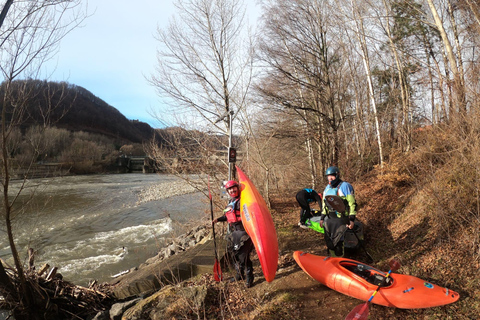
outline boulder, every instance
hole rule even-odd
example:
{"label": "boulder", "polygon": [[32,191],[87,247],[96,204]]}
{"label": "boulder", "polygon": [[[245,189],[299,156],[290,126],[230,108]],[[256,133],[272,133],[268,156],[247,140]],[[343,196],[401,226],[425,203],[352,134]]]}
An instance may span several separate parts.
{"label": "boulder", "polygon": [[[174,284],[200,274],[209,273],[213,272],[213,265],[215,260],[213,240],[206,237],[201,242],[185,251],[176,253],[167,259],[153,259],[149,260],[149,264],[143,264],[139,268],[117,278],[111,282],[113,293],[117,299],[124,299],[145,294],[150,294],[155,291],[159,290],[164,286],[170,284]],[[225,248],[226,244],[224,239],[217,239],[217,248]]]}
{"label": "boulder", "polygon": [[113,305],[110,309],[109,316],[110,314],[110,319],[114,320],[118,320],[122,319],[122,316],[125,311],[142,300],[139,298],[133,300],[121,303],[117,303]]}

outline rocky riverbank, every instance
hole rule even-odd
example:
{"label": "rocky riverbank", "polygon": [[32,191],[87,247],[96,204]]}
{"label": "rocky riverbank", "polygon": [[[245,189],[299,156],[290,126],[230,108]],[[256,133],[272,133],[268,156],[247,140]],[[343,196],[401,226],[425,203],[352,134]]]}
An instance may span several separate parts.
{"label": "rocky riverbank", "polygon": [[[322,234],[309,230],[298,228],[298,208],[294,198],[278,197],[272,203],[272,212],[277,232],[280,253],[278,269],[274,280],[269,283],[265,281],[256,254],[252,255],[255,279],[253,288],[246,288],[243,282],[230,282],[231,273],[222,267],[224,281],[216,282],[213,276],[213,241],[209,240],[209,233],[198,243],[184,251],[175,253],[167,258],[156,257],[150,264],[137,268],[146,274],[151,274],[156,277],[155,272],[161,268],[154,262],[159,259],[173,270],[174,261],[181,266],[184,259],[195,257],[207,257],[207,251],[211,254],[205,261],[205,269],[196,276],[191,272],[186,280],[179,277],[172,281],[159,282],[159,288],[122,299],[115,299],[115,304],[106,311],[97,314],[96,319],[121,319],[125,320],[156,319],[249,319],[254,320],[279,319],[318,319],[343,320],[352,309],[363,302],[332,290],[314,280],[299,268],[291,254],[297,250],[320,255],[325,254],[325,245]],[[474,289],[461,291],[462,297],[457,303],[438,308],[408,310],[382,307],[374,304],[370,306],[369,319],[398,319],[413,320],[421,318],[430,319],[476,319],[475,304],[477,293]],[[368,202],[372,197],[364,195],[379,194],[374,192],[365,193],[370,189],[366,188],[359,188],[358,198],[368,210],[359,214],[359,218],[369,222],[366,226],[376,225],[373,219],[377,217],[384,218],[386,205],[379,206],[378,203],[391,203],[396,193],[387,193]],[[385,243],[383,236],[378,237],[372,232],[369,236],[366,248],[376,260],[373,266],[381,270],[388,270],[388,262],[392,256],[400,254],[390,242]],[[405,257],[400,273],[419,275],[421,269],[411,270],[409,258]],[[110,286],[114,291],[117,285],[116,281],[125,283],[134,273],[117,278]],[[350,257],[360,261],[365,261],[366,257],[363,251],[353,253]],[[473,267],[465,274],[474,275]],[[452,285],[452,289],[460,291],[458,285]],[[143,283],[137,282],[136,286],[140,287]],[[203,253],[201,248],[206,248]]]}
{"label": "rocky riverbank", "polygon": [[[158,298],[160,292],[164,292],[167,287],[170,293],[175,290],[175,285],[193,277],[210,272],[214,261],[214,250],[210,225],[199,225],[188,232],[174,239],[156,255],[144,263],[121,274],[109,284],[115,299],[122,302],[114,303],[110,309],[100,312],[96,315],[95,320],[110,319],[143,319],[136,316],[145,312],[145,308],[151,308],[151,304],[144,301],[151,301],[152,295]],[[129,309],[129,315],[123,315]],[[224,243],[220,239],[217,244]]]}
{"label": "rocky riverbank", "polygon": [[146,202],[159,200],[179,195],[187,194],[197,192],[205,189],[204,184],[202,187],[201,181],[197,178],[198,179],[193,179],[183,180],[169,181],[165,181],[161,183],[150,186],[140,191],[138,195],[137,205]]}

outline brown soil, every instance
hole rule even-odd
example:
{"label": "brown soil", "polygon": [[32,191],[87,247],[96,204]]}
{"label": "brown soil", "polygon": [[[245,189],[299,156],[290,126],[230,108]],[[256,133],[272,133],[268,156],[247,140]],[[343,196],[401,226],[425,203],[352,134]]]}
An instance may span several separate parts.
{"label": "brown soil", "polygon": [[[293,259],[292,252],[299,250],[319,255],[326,255],[326,248],[323,235],[310,229],[302,229],[297,226],[299,210],[293,195],[291,197],[277,198],[272,201],[272,213],[276,226],[279,241],[280,261],[275,279],[270,284],[264,280],[258,260],[255,254],[253,256],[256,279],[252,288],[247,289],[242,282],[231,283],[227,281],[215,283],[212,276],[206,276],[202,281],[209,286],[211,293],[207,312],[204,316],[209,319],[318,319],[343,320],[354,307],[365,302],[347,296],[330,289],[311,278],[303,272]],[[357,216],[365,225],[365,248],[375,261],[370,263],[363,249],[351,253],[346,256],[366,263],[384,271],[388,271],[388,261],[410,249],[413,244],[405,240],[393,242],[391,222],[387,217],[392,217],[404,207],[414,190],[406,186],[397,186],[393,188],[368,181],[361,184],[354,184],[357,191],[357,202],[361,205]],[[463,305],[459,302],[443,307],[415,310],[407,310],[385,307],[372,304],[369,308],[369,319],[475,319],[476,312],[462,311]],[[460,284],[446,283],[442,277],[432,279],[427,266],[419,264],[414,275],[443,286],[447,286],[460,293],[463,298],[478,295],[478,289],[472,294],[461,290]],[[461,272],[474,274],[479,263],[471,265],[471,269],[460,270]],[[462,254],[453,254],[450,250],[450,259],[457,259]],[[402,268],[398,272],[408,273],[410,267]],[[232,275],[226,270],[224,274],[227,280]],[[403,261],[407,264],[412,264],[412,261]],[[477,302],[473,307],[478,306]]]}

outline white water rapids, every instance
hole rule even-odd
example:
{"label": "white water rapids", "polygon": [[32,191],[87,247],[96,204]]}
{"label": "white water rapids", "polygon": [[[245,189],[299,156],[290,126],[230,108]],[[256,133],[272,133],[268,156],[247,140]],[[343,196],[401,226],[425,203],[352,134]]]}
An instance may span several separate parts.
{"label": "white water rapids", "polygon": [[[30,199],[29,194],[34,191],[35,196],[28,206],[19,206],[15,217],[14,234],[18,250],[22,258],[27,258],[27,249],[32,248],[36,251],[35,265],[38,270],[45,262],[52,267],[56,266],[65,279],[79,285],[87,285],[89,281],[95,279],[102,283],[113,280],[110,276],[139,265],[159,251],[166,241],[183,233],[193,225],[209,217],[209,209],[208,198],[197,192],[180,179],[170,175],[165,175],[132,173],[126,174],[74,176],[30,180],[20,200],[24,202]],[[2,233],[0,240],[0,257],[12,266],[13,263],[3,220],[0,225]],[[19,181],[13,181],[12,185],[14,189],[19,187]]]}

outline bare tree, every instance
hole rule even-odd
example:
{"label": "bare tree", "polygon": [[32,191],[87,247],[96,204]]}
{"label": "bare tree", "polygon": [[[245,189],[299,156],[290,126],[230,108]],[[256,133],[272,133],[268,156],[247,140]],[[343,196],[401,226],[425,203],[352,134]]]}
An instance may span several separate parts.
{"label": "bare tree", "polygon": [[[3,200],[1,213],[4,220],[17,275],[19,280],[19,287],[15,288],[9,280],[2,265],[0,269],[1,295],[6,299],[5,303],[13,309],[16,319],[36,319],[46,307],[38,305],[33,297],[34,289],[28,285],[23,264],[16,246],[14,232],[12,224],[19,212],[18,206],[15,205],[20,194],[25,191],[25,181],[18,190],[10,190],[12,155],[12,139],[20,126],[28,120],[32,120],[29,116],[30,105],[34,89],[21,79],[33,79],[39,76],[42,64],[54,54],[61,39],[82,21],[83,15],[79,12],[80,1],[55,0],[53,1],[6,1],[0,15],[0,72],[3,79],[0,87],[1,99],[0,143],[1,151],[0,159],[2,175],[2,190]],[[36,158],[35,153],[30,160],[30,169]]]}
{"label": "bare tree", "polygon": [[376,135],[379,153],[379,158],[380,166],[383,167],[384,156],[383,153],[383,148],[381,136],[379,120],[377,109],[377,104],[374,89],[372,71],[371,67],[370,62],[369,52],[367,44],[367,36],[364,21],[364,17],[358,5],[357,0],[351,0],[351,11],[353,18],[355,26],[355,34],[360,47],[362,60],[364,65],[368,86],[370,101],[375,121]]}
{"label": "bare tree", "polygon": [[[461,52],[461,48],[457,48],[457,54],[456,54],[453,46],[443,22],[438,12],[437,7],[433,1],[434,0],[427,0],[427,3],[430,9],[436,26],[441,36],[449,67],[451,72],[452,72],[454,93],[454,100],[457,110],[463,114],[466,112],[466,99],[463,75],[463,62],[458,53]],[[455,40],[458,40],[455,23],[452,27]],[[458,47],[459,45],[458,41],[456,43]],[[450,6],[450,1],[447,2]]]}
{"label": "bare tree", "polygon": [[175,3],[178,15],[171,20],[168,28],[164,30],[158,30],[158,37],[161,47],[157,54],[158,64],[155,74],[151,76],[150,81],[156,88],[159,94],[184,121],[188,119],[196,130],[205,127],[205,131],[231,136],[231,124],[233,119],[245,106],[246,98],[250,84],[252,71],[252,56],[245,28],[245,8],[242,1],[224,0],[219,1],[207,0],[177,0]]}
{"label": "bare tree", "polygon": [[[318,150],[314,163],[309,158],[310,171],[313,176],[318,172],[333,164],[338,164],[341,145],[341,138],[339,132],[350,110],[343,110],[349,104],[341,100],[347,97],[348,85],[343,82],[342,71],[346,64],[344,58],[338,54],[340,50],[339,43],[334,39],[338,28],[328,14],[328,5],[323,1],[287,0],[272,0],[265,3],[266,10],[264,17],[265,32],[260,46],[261,52],[261,59],[266,65],[264,76],[257,89],[268,104],[285,112],[285,116],[291,116],[295,121],[300,118],[303,122],[299,131],[305,134],[305,144],[310,157],[313,147],[311,143],[315,143]],[[317,183],[312,177],[312,184]]]}

